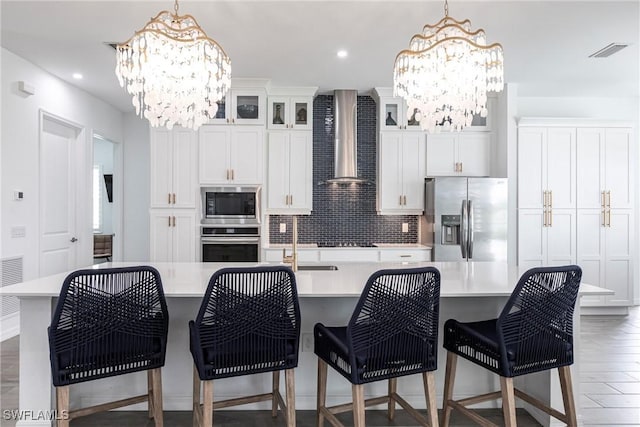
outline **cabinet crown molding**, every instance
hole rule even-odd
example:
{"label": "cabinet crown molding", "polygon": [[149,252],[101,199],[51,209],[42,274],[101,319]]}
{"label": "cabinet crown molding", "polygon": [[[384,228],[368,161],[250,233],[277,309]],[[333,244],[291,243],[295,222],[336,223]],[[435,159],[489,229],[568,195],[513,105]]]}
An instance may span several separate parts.
{"label": "cabinet crown molding", "polygon": [[563,117],[565,118],[551,117],[521,117],[517,119],[517,127],[605,127],[632,128],[634,124],[629,121],[619,120],[608,120],[588,118],[581,117],[577,118]]}
{"label": "cabinet crown molding", "polygon": [[267,96],[286,96],[309,97],[315,97],[318,91],[318,87],[275,87],[269,86],[267,89]]}

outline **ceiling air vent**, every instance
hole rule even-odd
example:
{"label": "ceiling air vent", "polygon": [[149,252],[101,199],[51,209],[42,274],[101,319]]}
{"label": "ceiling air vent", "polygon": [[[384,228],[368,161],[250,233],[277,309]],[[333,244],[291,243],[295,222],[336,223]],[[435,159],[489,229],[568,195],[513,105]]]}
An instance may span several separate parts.
{"label": "ceiling air vent", "polygon": [[610,56],[623,49],[628,46],[628,44],[620,43],[612,43],[588,56],[591,58],[605,58]]}

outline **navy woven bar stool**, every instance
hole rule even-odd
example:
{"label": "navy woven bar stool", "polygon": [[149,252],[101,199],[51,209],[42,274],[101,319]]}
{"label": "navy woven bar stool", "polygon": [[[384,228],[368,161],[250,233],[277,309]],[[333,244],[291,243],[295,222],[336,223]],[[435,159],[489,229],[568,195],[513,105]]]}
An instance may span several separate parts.
{"label": "navy woven bar stool", "polygon": [[[213,410],[221,408],[268,400],[272,400],[272,415],[276,418],[278,406],[286,413],[287,426],[295,427],[295,393],[293,368],[297,367],[300,330],[300,314],[295,276],[288,266],[266,266],[246,268],[227,268],[219,270],[211,277],[197,317],[194,321],[189,321],[190,337],[190,348],[194,361],[193,409],[194,425],[210,427],[213,422]],[[213,380],[272,371],[272,391],[268,393],[214,402],[213,393]],[[280,370],[285,370],[286,390],[286,405],[279,391]],[[201,381],[203,381],[203,404],[200,403]]]}
{"label": "navy woven bar stool", "polygon": [[[314,350],[318,358],[318,383],[317,406],[318,426],[323,426],[325,417],[333,426],[343,426],[334,415],[352,410],[355,427],[365,427],[365,406],[388,403],[388,417],[393,420],[397,402],[423,426],[438,427],[434,372],[437,367],[437,344],[440,288],[440,272],[432,267],[420,268],[380,270],[372,275],[367,282],[347,327],[327,327],[320,323],[316,324],[314,330]],[[429,420],[425,418],[396,393],[397,377],[422,373]],[[326,407],[327,364],[352,383],[353,403]],[[386,379],[388,379],[388,395],[364,400],[364,384]]]}
{"label": "navy woven bar stool", "polygon": [[[563,266],[561,267],[533,268],[523,274],[498,318],[484,321],[464,323],[451,319],[444,324],[444,347],[448,350],[446,370],[443,408],[444,412],[443,426],[448,427],[451,411],[455,408],[483,426],[495,426],[465,406],[501,398],[505,423],[507,427],[516,426],[515,396],[525,401],[572,427],[577,426],[577,422],[570,371],[574,356],[573,347],[573,314],[582,272],[579,266]],[[500,375],[501,391],[468,398],[456,401],[452,399],[457,359],[457,355]],[[518,389],[514,389],[513,377],[558,368],[565,412],[561,413]]]}
{"label": "navy woven bar stool", "polygon": [[[57,411],[60,417],[67,412],[69,418],[58,421],[58,427],[67,427],[71,419],[136,403],[147,401],[149,406],[149,416],[154,419],[156,427],[163,425],[162,389],[160,367],[164,367],[168,326],[168,313],[160,276],[156,269],[142,266],[93,270],[82,270],[71,273],[64,281],[51,324],[48,330],[53,383],[56,388]],[[69,411],[69,385],[139,371],[147,371],[148,390],[147,394],[95,406]]]}

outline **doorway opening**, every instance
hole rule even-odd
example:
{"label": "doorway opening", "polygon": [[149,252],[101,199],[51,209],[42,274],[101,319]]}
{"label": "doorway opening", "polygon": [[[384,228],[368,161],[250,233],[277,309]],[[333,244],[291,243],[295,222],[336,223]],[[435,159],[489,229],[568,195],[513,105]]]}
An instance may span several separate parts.
{"label": "doorway opening", "polygon": [[117,209],[114,200],[114,179],[114,171],[116,143],[94,133],[93,140],[92,195],[91,201],[92,206],[93,254],[93,264],[112,261],[114,249],[114,240],[116,236],[117,220]]}

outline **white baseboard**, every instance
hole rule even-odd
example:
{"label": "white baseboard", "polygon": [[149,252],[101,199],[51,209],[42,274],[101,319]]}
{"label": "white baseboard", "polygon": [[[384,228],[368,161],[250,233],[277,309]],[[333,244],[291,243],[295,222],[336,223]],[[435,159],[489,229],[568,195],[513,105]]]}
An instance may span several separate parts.
{"label": "white baseboard", "polygon": [[596,307],[590,307],[580,306],[580,314],[583,316],[608,315],[621,316],[625,316],[629,314],[629,306]]}
{"label": "white baseboard", "polygon": [[0,319],[0,342],[19,335],[20,331],[20,312],[16,312],[11,314],[4,316]]}

